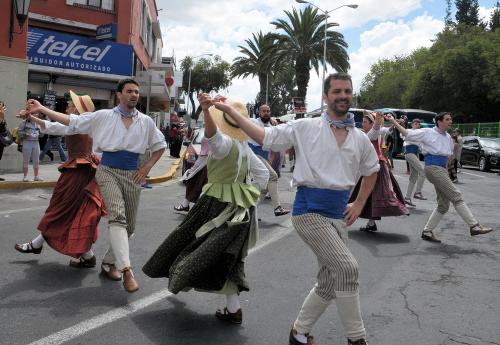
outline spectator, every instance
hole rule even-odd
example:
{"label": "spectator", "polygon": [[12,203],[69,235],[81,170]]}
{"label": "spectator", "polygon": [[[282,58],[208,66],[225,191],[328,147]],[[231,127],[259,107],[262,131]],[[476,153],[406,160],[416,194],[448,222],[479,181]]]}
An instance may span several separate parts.
{"label": "spectator", "polygon": [[[18,128],[18,135],[22,138],[23,142],[22,152],[23,154],[23,182],[28,182],[27,173],[28,175],[28,168],[30,160],[32,161],[34,172],[34,181],[41,181],[41,178],[39,176],[39,164],[40,148],[38,140],[40,131],[40,129],[38,125],[30,120],[30,117],[21,122]],[[20,114],[21,118],[25,116],[26,112],[24,109]],[[37,115],[32,114],[33,117]]]}
{"label": "spectator", "polygon": [[[1,100],[0,103],[0,161],[3,155],[3,151],[4,147],[8,146],[13,143],[13,138],[8,129],[6,124],[5,117],[5,113],[7,109],[5,105]],[[4,179],[0,177],[0,181],[4,181]]]}

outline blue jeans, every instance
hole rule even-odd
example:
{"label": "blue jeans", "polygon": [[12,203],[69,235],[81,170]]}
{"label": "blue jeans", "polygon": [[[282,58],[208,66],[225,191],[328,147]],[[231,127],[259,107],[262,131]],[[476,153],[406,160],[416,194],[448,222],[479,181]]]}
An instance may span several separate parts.
{"label": "blue jeans", "polygon": [[62,147],[61,143],[61,139],[60,135],[55,137],[49,137],[40,155],[40,161],[42,161],[44,156],[47,152],[51,148],[54,143],[59,153],[60,157],[63,162],[67,159],[66,155]]}

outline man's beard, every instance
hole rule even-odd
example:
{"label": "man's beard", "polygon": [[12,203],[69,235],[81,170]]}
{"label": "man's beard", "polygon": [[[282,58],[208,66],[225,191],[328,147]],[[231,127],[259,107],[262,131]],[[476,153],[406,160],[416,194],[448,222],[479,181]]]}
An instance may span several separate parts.
{"label": "man's beard", "polygon": [[270,120],[270,118],[267,118],[261,117],[261,121],[264,123],[268,123]]}
{"label": "man's beard", "polygon": [[344,110],[340,110],[337,106],[335,102],[329,105],[330,110],[335,113],[343,116],[347,114],[349,110],[350,106],[350,104],[344,112]]}

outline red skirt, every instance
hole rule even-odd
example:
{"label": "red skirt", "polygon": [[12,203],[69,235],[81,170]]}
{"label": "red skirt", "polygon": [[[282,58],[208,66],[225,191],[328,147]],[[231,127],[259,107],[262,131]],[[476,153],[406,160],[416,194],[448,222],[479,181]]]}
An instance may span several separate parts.
{"label": "red skirt", "polygon": [[61,174],[54,188],[52,197],[48,207],[38,226],[46,242],[55,250],[63,254],[77,258],[89,250],[98,237],[98,224],[101,218],[106,212],[99,188],[94,178],[96,169],[88,162],[87,164],[79,164],[74,168],[67,168],[61,169]]}
{"label": "red skirt", "polygon": [[[377,178],[375,186],[364,207],[360,217],[368,219],[380,219],[381,217],[394,216],[409,215],[409,212],[405,205],[404,197],[396,180],[392,173],[388,168],[386,161],[380,161],[380,169],[377,175]],[[349,202],[353,202],[358,195],[362,179],[362,177],[356,185],[350,198]]]}

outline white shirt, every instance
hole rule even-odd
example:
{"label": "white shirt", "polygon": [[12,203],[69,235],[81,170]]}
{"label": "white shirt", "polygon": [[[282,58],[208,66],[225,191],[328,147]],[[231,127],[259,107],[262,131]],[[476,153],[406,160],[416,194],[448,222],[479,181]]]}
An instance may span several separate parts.
{"label": "white shirt", "polygon": [[[251,118],[250,120],[255,124],[262,128],[269,127],[270,125],[271,127],[270,122],[266,123],[263,122],[260,117],[258,118]],[[260,145],[251,139],[249,139],[248,142],[256,146],[260,146]]]}
{"label": "white shirt", "polygon": [[[129,128],[126,128],[121,119],[121,114],[111,109],[105,109],[90,113],[84,113],[80,115],[70,115],[70,121],[66,135],[77,134],[87,134],[91,136],[93,140],[93,152],[114,152],[124,150],[135,153],[144,154],[148,148],[153,152],[166,148],[166,143],[163,135],[156,126],[153,120],[148,116],[139,112],[138,115],[133,117],[133,121]],[[55,123],[46,122],[46,132],[51,131]]]}
{"label": "white shirt", "polygon": [[380,144],[382,140],[382,135],[385,136],[389,134],[392,134],[393,130],[393,128],[384,127],[380,127],[377,131],[373,126],[367,134],[370,141],[372,141],[376,139],[378,139],[378,143]]}
{"label": "white shirt", "polygon": [[410,141],[422,144],[422,150],[426,153],[435,155],[446,156],[451,156],[453,153],[453,142],[450,134],[446,133],[440,133],[437,127],[432,128],[410,129],[407,130],[408,134],[404,139]]}
{"label": "white shirt", "polygon": [[266,127],[263,148],[267,150],[279,151],[294,146],[296,156],[296,163],[293,175],[293,181],[295,185],[336,190],[351,190],[357,182],[359,176],[369,176],[379,171],[379,160],[373,146],[365,133],[354,127],[348,127],[348,134],[344,143],[339,147],[335,137],[327,121],[321,117],[316,118],[293,120],[277,126]]}
{"label": "white shirt", "polygon": [[269,178],[269,171],[259,158],[255,155],[248,145],[246,141],[243,142],[235,140],[223,133],[217,130],[216,134],[210,138],[206,137],[211,150],[212,157],[217,160],[220,160],[224,158],[230,153],[233,143],[237,145],[239,153],[238,158],[238,170],[240,169],[243,157],[248,157],[249,176],[252,184],[257,185],[258,190],[262,190],[266,189]]}

